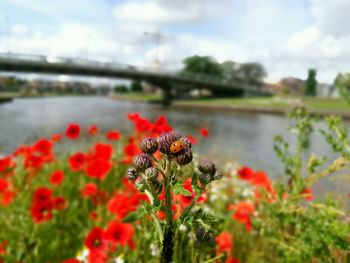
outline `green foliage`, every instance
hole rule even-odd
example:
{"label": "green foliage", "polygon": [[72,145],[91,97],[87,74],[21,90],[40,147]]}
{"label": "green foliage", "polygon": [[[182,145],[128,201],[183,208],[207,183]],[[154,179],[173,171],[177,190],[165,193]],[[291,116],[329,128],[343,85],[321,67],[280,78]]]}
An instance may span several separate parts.
{"label": "green foliage", "polygon": [[335,79],[334,82],[334,84],[338,91],[340,96],[349,104],[350,104],[350,74],[343,74],[339,73]]}
{"label": "green foliage", "polygon": [[221,64],[221,66],[223,73],[223,77],[225,80],[230,82],[239,81],[245,80],[250,83],[257,84],[262,84],[263,78],[267,76],[267,73],[263,65],[259,63],[244,63],[242,64],[236,63],[232,61],[225,61],[225,62]]}
{"label": "green foliage", "polygon": [[316,96],[317,94],[317,82],[316,78],[317,72],[315,69],[309,69],[308,74],[308,76],[305,82],[304,87],[304,94],[307,96]]}
{"label": "green foliage", "polygon": [[128,92],[128,88],[124,85],[116,85],[114,88],[114,92],[119,93],[124,93]]}
{"label": "green foliage", "polygon": [[141,81],[137,80],[133,80],[131,83],[131,84],[130,88],[131,92],[141,92],[143,91]]}
{"label": "green foliage", "polygon": [[198,55],[186,58],[183,62],[184,63],[184,67],[182,70],[183,73],[186,73],[201,74],[219,78],[222,77],[222,68],[221,68],[219,63],[213,58],[208,56],[196,56]]}

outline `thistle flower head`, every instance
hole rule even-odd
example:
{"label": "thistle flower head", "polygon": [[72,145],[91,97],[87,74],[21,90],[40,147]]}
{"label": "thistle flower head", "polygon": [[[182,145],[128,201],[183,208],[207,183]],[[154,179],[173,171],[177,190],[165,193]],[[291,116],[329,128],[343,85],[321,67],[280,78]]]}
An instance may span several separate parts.
{"label": "thistle flower head", "polygon": [[185,148],[181,153],[176,155],[174,158],[177,163],[177,164],[181,165],[185,165],[190,163],[193,159],[193,155],[191,149],[187,148]]}
{"label": "thistle flower head", "polygon": [[151,157],[147,154],[143,153],[136,156],[133,161],[135,167],[138,171],[142,171],[152,166],[152,162]]}
{"label": "thistle flower head", "polygon": [[128,168],[128,169],[126,173],[127,178],[132,181],[136,180],[138,176],[137,170],[133,167],[132,167]]}
{"label": "thistle flower head", "polygon": [[213,179],[213,176],[211,174],[207,173],[203,173],[199,175],[199,180],[201,184],[206,185],[210,183]]}
{"label": "thistle flower head", "polygon": [[171,153],[170,148],[172,143],[180,139],[181,137],[181,136],[178,132],[172,131],[170,132],[164,133],[159,136],[157,140],[159,145],[160,152],[164,154],[171,155]]}
{"label": "thistle flower head", "polygon": [[146,138],[142,140],[140,146],[142,152],[144,153],[151,154],[155,153],[158,149],[158,143],[156,139],[152,138]]}
{"label": "thistle flower head", "polygon": [[209,174],[213,176],[215,174],[216,170],[215,164],[209,160],[203,160],[199,163],[198,168],[200,172]]}

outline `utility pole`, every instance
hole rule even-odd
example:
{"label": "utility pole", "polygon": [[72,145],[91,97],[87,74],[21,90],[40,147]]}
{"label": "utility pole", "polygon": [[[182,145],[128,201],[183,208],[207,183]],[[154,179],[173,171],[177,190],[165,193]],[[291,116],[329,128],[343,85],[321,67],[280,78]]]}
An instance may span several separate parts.
{"label": "utility pole", "polygon": [[162,42],[163,41],[167,39],[173,39],[173,37],[171,36],[167,36],[160,33],[159,29],[155,32],[144,32],[144,36],[145,35],[149,37],[155,42],[156,46],[156,54],[154,63],[155,65],[155,69],[158,71],[160,71],[161,67],[160,56],[160,46]]}

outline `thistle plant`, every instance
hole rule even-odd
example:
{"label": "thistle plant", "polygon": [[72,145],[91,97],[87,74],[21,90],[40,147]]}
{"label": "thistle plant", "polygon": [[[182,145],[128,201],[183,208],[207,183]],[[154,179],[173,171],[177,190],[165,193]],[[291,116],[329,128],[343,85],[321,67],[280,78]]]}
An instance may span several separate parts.
{"label": "thistle plant", "polygon": [[[181,235],[181,231],[193,230],[196,245],[198,246],[202,241],[207,241],[212,243],[212,250],[215,251],[214,223],[220,222],[212,219],[215,217],[206,214],[200,209],[195,210],[196,204],[201,200],[208,184],[221,178],[221,174],[217,170],[214,164],[209,160],[204,160],[199,163],[198,167],[194,167],[193,162],[192,144],[190,140],[182,136],[179,133],[172,131],[160,135],[157,139],[151,138],[146,138],[141,141],[140,148],[143,153],[136,156],[133,161],[134,167],[129,168],[126,175],[128,179],[134,181],[137,188],[148,196],[151,205],[146,208],[154,222],[155,228],[158,232],[159,242],[162,247],[161,252],[160,263],[172,262],[175,246],[179,249],[179,244],[175,244],[179,238],[174,238]],[[174,212],[174,207],[175,201],[179,201],[180,206],[176,208],[176,216]],[[165,222],[161,222],[158,217],[164,213],[165,218]],[[162,157],[157,159],[154,154],[159,150]],[[196,260],[201,257],[197,252]],[[177,255],[182,254],[178,250]],[[135,212],[140,214],[140,211]]]}

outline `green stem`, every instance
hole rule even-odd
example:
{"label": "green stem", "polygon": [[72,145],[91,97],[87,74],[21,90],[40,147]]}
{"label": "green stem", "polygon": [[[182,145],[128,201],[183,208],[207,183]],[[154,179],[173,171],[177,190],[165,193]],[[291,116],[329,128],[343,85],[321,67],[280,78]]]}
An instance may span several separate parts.
{"label": "green stem", "polygon": [[163,245],[161,257],[160,262],[163,263],[169,263],[172,261],[174,242],[174,227],[172,211],[172,207],[171,184],[171,173],[170,168],[171,160],[172,159],[168,158],[165,161],[165,174],[163,174],[164,181],[165,203],[165,213],[166,221],[167,225],[166,225],[164,237],[163,241]]}

